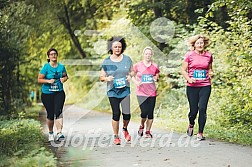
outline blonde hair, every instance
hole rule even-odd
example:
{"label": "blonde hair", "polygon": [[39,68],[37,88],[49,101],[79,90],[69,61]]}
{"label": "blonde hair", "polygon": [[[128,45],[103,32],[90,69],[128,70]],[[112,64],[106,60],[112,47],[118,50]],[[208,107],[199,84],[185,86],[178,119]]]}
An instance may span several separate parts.
{"label": "blonde hair", "polygon": [[197,34],[197,35],[190,37],[187,42],[188,42],[188,45],[190,50],[194,50],[195,49],[194,46],[195,42],[199,39],[202,38],[204,42],[204,46],[208,46],[209,44],[209,38],[204,35]]}
{"label": "blonde hair", "polygon": [[154,54],[153,49],[150,47],[148,46],[144,48],[142,54],[143,56],[144,54],[144,53],[147,49],[151,50],[153,56]]}

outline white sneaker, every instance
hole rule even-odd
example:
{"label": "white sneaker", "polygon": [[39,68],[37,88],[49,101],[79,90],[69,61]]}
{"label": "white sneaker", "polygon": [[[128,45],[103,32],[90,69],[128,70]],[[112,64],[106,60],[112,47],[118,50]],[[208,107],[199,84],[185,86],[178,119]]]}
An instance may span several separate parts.
{"label": "white sneaker", "polygon": [[197,136],[197,140],[200,141],[205,140],[205,138],[202,133],[198,133]]}
{"label": "white sneaker", "polygon": [[49,132],[48,141],[54,141],[54,137],[53,132],[51,135]]}
{"label": "white sneaker", "polygon": [[58,133],[56,137],[56,141],[62,141],[66,138],[64,136],[61,132],[59,133]]}

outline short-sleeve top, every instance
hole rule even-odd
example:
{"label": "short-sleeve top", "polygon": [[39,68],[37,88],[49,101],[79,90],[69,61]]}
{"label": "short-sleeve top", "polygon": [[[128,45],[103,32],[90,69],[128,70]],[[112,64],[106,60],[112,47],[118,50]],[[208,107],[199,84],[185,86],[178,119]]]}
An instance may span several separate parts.
{"label": "short-sleeve top", "polygon": [[[110,97],[123,98],[130,94],[130,83],[126,80],[126,76],[129,75],[132,65],[132,61],[130,57],[126,55],[123,54],[123,57],[121,61],[119,62],[115,62],[110,59],[110,56],[109,56],[104,60],[102,64],[102,68],[105,72],[107,76],[113,76],[115,80],[107,82],[107,96]],[[124,86],[119,88],[117,87],[115,82],[117,81],[120,80],[124,82],[125,84]]]}
{"label": "short-sleeve top", "polygon": [[56,79],[55,82],[55,83],[57,86],[57,91],[51,91],[51,88],[52,84],[50,83],[46,83],[42,84],[42,93],[47,94],[51,94],[59,91],[63,91],[63,85],[60,80],[65,72],[66,73],[67,73],[65,67],[60,63],[59,62],[57,67],[53,67],[48,63],[46,63],[42,68],[40,71],[40,74],[44,74],[45,75],[45,79]]}
{"label": "short-sleeve top", "polygon": [[196,87],[200,87],[207,86],[211,85],[211,80],[209,74],[209,65],[213,62],[213,58],[211,54],[207,51],[203,51],[205,52],[201,55],[198,54],[194,51],[190,51],[185,54],[185,56],[184,61],[188,63],[188,76],[191,78],[195,78],[197,82],[193,83],[188,83],[187,81],[187,86]]}
{"label": "short-sleeve top", "polygon": [[152,62],[150,66],[149,67],[145,66],[145,65],[142,60],[141,62],[136,63],[133,68],[135,73],[136,73],[136,80],[142,82],[141,85],[137,86],[136,91],[136,95],[141,96],[143,96],[152,97],[157,95],[156,86],[153,80],[153,76],[157,75],[160,71],[158,66],[157,64]]}

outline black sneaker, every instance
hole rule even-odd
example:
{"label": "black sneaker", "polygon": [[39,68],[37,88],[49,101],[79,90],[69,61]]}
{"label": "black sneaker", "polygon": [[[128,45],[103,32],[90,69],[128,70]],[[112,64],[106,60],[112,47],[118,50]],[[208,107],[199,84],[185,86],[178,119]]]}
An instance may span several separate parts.
{"label": "black sneaker", "polygon": [[187,130],[187,134],[188,136],[192,136],[193,134],[193,125],[189,125]]}
{"label": "black sneaker", "polygon": [[139,137],[140,136],[143,136],[144,127],[140,125],[138,132]]}

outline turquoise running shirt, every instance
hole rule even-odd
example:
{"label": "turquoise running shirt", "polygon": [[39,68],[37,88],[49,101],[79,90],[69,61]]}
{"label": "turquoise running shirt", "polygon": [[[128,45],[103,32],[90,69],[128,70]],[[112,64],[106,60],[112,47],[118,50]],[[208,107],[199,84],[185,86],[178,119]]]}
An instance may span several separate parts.
{"label": "turquoise running shirt", "polygon": [[52,84],[48,83],[42,84],[42,93],[47,94],[51,94],[59,91],[63,91],[63,85],[60,80],[60,78],[62,78],[63,73],[66,73],[66,70],[63,64],[58,63],[58,66],[54,68],[48,63],[46,63],[42,68],[39,73],[45,75],[45,79],[56,79],[56,81]]}
{"label": "turquoise running shirt", "polygon": [[132,61],[130,57],[126,55],[123,55],[123,59],[119,62],[113,62],[110,58],[110,56],[105,59],[102,64],[102,67],[104,71],[105,71],[107,76],[113,76],[114,78],[114,80],[110,82],[107,82],[107,96],[110,97],[122,98],[125,97],[130,94],[130,83],[126,80],[126,76],[129,75],[130,70],[132,66]]}

